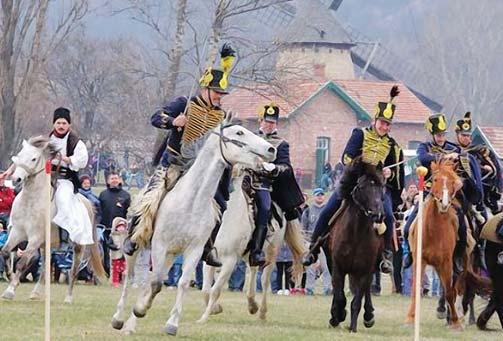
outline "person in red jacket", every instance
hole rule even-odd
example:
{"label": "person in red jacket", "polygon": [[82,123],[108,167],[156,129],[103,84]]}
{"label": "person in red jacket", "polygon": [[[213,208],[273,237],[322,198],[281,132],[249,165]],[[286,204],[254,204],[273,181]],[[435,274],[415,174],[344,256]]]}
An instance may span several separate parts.
{"label": "person in red jacket", "polygon": [[5,180],[2,178],[0,178],[0,216],[8,217],[9,216],[11,211],[12,205],[15,195],[14,190],[6,186],[5,185]]}

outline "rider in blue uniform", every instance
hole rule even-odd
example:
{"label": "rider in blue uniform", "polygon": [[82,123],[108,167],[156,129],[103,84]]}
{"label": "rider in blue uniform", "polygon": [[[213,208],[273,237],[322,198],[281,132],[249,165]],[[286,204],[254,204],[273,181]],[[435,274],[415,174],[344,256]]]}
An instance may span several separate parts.
{"label": "rider in blue uniform", "polygon": [[[161,163],[160,174],[166,174],[162,181],[153,176],[148,186],[157,186],[158,182],[163,182],[167,192],[172,189],[182,172],[187,170],[194,160],[204,140],[202,138],[207,132],[216,127],[224,120],[226,113],[220,106],[220,99],[228,93],[228,73],[235,57],[235,52],[230,45],[224,44],[220,52],[221,62],[221,69],[209,67],[199,81],[200,93],[189,100],[185,97],[178,97],[152,115],[151,122],[154,127],[170,131],[161,148],[157,153],[154,163]],[[227,206],[226,202],[229,198],[229,189],[231,174],[229,167],[224,172],[214,198],[218,204],[221,212],[225,211]],[[202,258],[209,265],[219,267],[223,264],[218,260],[213,244],[221,223],[217,223],[210,238],[205,245]],[[128,236],[124,244],[124,252],[131,255],[137,248],[136,242],[130,239],[141,218],[141,214],[133,216]]]}
{"label": "rider in blue uniform", "polygon": [[[386,230],[384,234],[385,246],[380,267],[385,274],[393,271],[392,259],[393,211],[401,202],[400,194],[404,186],[404,174],[403,153],[401,148],[398,144],[389,134],[396,107],[391,101],[399,94],[398,87],[394,86],[391,90],[389,102],[379,102],[377,106],[373,124],[365,128],[355,128],[345,148],[342,158],[342,163],[347,166],[354,158],[361,156],[364,161],[376,165],[381,162],[384,168],[383,172],[386,182],[386,189],[383,197],[385,213],[385,220]],[[336,189],[320,214],[311,241],[310,251],[304,258],[303,264],[307,266],[316,262],[322,245],[330,230],[328,225],[330,220],[340,207],[342,203],[342,199]]]}
{"label": "rider in blue uniform", "polygon": [[[425,191],[432,186],[429,180],[431,176],[431,163],[442,158],[448,158],[458,161],[458,173],[463,179],[463,186],[456,196],[461,205],[455,206],[459,222],[458,231],[458,240],[454,252],[454,270],[459,274],[462,270],[462,259],[466,249],[467,243],[467,227],[465,221],[464,214],[468,209],[470,204],[477,205],[482,199],[483,195],[480,174],[480,169],[475,160],[471,155],[462,152],[460,147],[446,139],[447,131],[447,125],[445,116],[439,113],[430,116],[427,120],[425,126],[428,131],[432,136],[432,141],[421,143],[417,150],[417,157],[422,166],[428,169],[427,179]],[[410,250],[408,242],[408,235],[410,227],[417,214],[417,207],[409,217],[404,227],[404,245],[405,249]],[[410,251],[404,261],[404,267],[407,268],[412,264],[412,257]]]}
{"label": "rider in blue uniform", "polygon": [[251,266],[261,266],[265,264],[265,256],[262,249],[266,238],[269,220],[271,216],[271,205],[272,201],[276,202],[284,212],[288,224],[298,219],[298,212],[297,208],[304,202],[304,197],[301,190],[296,181],[290,159],[289,147],[289,143],[278,135],[277,126],[280,111],[279,107],[271,103],[261,108],[259,112],[259,122],[260,126],[258,134],[275,147],[277,151],[276,158],[272,163],[264,163],[261,171],[253,172],[251,178],[251,186],[254,190],[254,197],[257,209],[255,220],[255,228],[251,240],[249,261]]}

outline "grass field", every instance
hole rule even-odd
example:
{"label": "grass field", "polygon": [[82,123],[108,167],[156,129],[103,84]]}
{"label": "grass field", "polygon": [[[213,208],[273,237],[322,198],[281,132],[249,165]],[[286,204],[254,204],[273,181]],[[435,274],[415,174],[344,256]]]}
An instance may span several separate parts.
{"label": "grass field", "polygon": [[[370,329],[364,328],[360,319],[358,333],[350,335],[345,329],[346,321],[342,328],[332,329],[328,328],[330,298],[323,296],[271,296],[267,322],[258,320],[256,316],[249,315],[246,309],[244,294],[225,292],[223,296],[224,313],[211,317],[207,325],[195,324],[203,309],[201,292],[191,289],[187,296],[182,320],[177,338],[192,340],[329,340],[337,339],[366,340],[412,340],[414,329],[403,326],[404,316],[409,302],[408,298],[396,295],[384,295],[374,298],[374,305],[376,309],[376,325]],[[66,286],[55,284],[52,288],[52,340],[118,340],[126,337],[110,327],[110,320],[119,296],[119,290],[105,286],[95,286],[77,285],[75,292],[73,305],[63,305]],[[43,301],[34,302],[27,300],[33,285],[24,284],[19,287],[15,301],[0,301],[0,340],[43,340],[44,306]],[[435,300],[425,297],[422,312],[422,340],[503,340],[503,331],[481,332],[474,326],[469,326],[462,332],[451,331],[435,317]],[[125,339],[142,340],[167,339],[162,330],[174,300],[175,291],[163,290],[157,297],[152,308],[144,319],[140,319],[136,334]],[[494,316],[489,325],[493,328],[498,328]],[[6,285],[2,284],[0,288],[3,292]],[[478,302],[479,310],[483,302]]]}

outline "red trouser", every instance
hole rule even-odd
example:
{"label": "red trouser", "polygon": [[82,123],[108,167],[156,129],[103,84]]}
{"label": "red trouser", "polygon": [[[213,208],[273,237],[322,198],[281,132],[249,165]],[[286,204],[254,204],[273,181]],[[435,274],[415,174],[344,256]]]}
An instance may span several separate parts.
{"label": "red trouser", "polygon": [[125,270],[125,258],[120,258],[122,259],[113,259],[112,262],[112,284],[117,287],[120,283],[122,275]]}

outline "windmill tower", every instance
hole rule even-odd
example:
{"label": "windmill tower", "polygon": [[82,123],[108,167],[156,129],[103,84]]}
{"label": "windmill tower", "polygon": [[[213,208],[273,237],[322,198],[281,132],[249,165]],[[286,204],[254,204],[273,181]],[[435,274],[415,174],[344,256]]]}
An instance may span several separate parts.
{"label": "windmill tower", "polygon": [[325,6],[318,1],[301,1],[296,1],[296,15],[287,28],[277,38],[280,50],[277,61],[277,69],[280,70],[297,65],[302,72],[304,77],[311,77],[318,80],[337,79],[354,79],[355,75],[353,62],[351,58],[351,48],[355,45],[345,30],[329,12]]}

